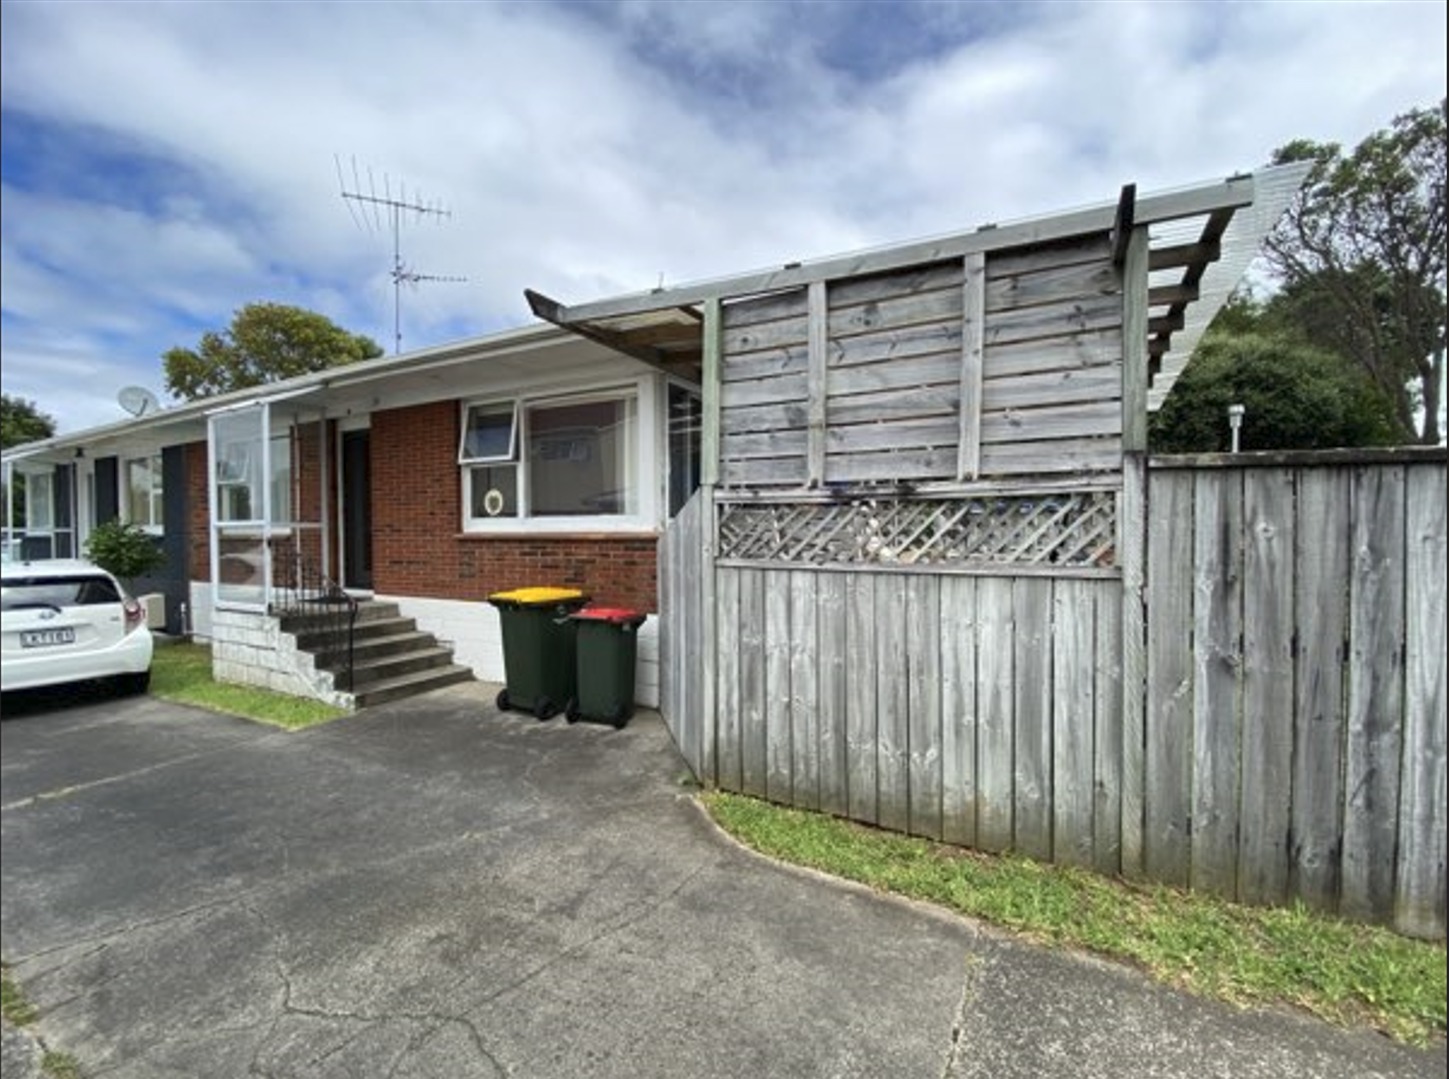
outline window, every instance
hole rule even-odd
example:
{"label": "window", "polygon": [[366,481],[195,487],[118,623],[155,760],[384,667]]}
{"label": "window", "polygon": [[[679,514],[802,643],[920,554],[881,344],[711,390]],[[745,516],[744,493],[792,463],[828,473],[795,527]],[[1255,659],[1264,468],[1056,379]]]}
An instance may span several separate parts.
{"label": "window", "polygon": [[639,393],[631,390],[568,399],[491,402],[466,407],[459,456],[464,478],[464,503],[469,526],[493,521],[534,519],[562,526],[582,517],[594,523],[609,519],[638,524],[645,511],[643,486],[640,482]]}
{"label": "window", "polygon": [[272,524],[290,524],[292,520],[292,440],[290,430],[270,437],[269,448],[271,519]]}
{"label": "window", "polygon": [[669,514],[671,518],[680,512],[699,485],[701,478],[701,432],[702,410],[701,398],[698,393],[681,385],[670,383],[668,387],[668,468]]}
{"label": "window", "polygon": [[54,528],[54,499],[53,476],[48,473],[23,473],[25,499],[24,504],[24,527],[31,532],[47,532]]}
{"label": "window", "polygon": [[126,463],[126,482],[128,517],[131,523],[153,531],[160,531],[163,525],[163,484],[162,459],[160,455],[131,460]]}

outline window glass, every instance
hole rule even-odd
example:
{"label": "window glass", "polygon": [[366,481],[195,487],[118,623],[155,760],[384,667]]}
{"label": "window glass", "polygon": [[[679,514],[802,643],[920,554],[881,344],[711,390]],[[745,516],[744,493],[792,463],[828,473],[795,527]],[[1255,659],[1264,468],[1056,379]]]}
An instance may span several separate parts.
{"label": "window glass", "polygon": [[214,457],[218,519],[224,522],[253,521],[262,511],[262,498],[260,468],[262,423],[264,418],[260,409],[249,409],[212,418],[212,450]]}
{"label": "window glass", "polygon": [[148,458],[127,461],[127,489],[129,518],[132,523],[145,527],[158,528],[162,525],[163,490],[162,485],[162,461],[160,455]]}
{"label": "window glass", "polygon": [[514,465],[477,466],[471,469],[471,517],[476,518],[516,517],[518,512],[517,469]]}
{"label": "window glass", "polygon": [[496,405],[474,406],[468,409],[465,419],[460,456],[461,461],[506,461],[514,458],[515,434],[514,430],[516,411],[512,404]]}
{"label": "window glass", "polygon": [[671,383],[668,389],[669,516],[674,516],[681,510],[700,484],[701,472],[701,426],[702,410],[700,394]]}
{"label": "window glass", "polygon": [[61,608],[75,606],[99,605],[122,602],[114,583],[106,577],[33,577],[7,582],[0,591],[0,609],[9,610],[32,608]]}
{"label": "window glass", "polygon": [[292,522],[292,442],[289,432],[273,436],[270,442],[269,462],[271,489],[271,518],[273,523],[284,524]]}
{"label": "window glass", "polygon": [[618,399],[556,406],[535,406],[528,409],[526,425],[529,511],[531,516],[625,515],[637,512],[637,485],[632,482],[636,449],[633,399]]}
{"label": "window glass", "polygon": [[25,504],[26,524],[29,529],[38,530],[53,528],[53,478],[50,474],[30,473],[25,475]]}

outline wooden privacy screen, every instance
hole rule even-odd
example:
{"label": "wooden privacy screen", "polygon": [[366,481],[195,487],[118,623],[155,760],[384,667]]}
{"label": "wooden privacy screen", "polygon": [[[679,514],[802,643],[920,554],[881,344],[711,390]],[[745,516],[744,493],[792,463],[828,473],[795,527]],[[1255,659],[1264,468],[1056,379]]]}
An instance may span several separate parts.
{"label": "wooden privacy screen", "polygon": [[871,276],[843,278],[725,304],[721,356],[721,489],[784,490],[837,485],[942,483],[1121,470],[1122,285],[1106,234],[1044,246],[970,255],[966,259]]}

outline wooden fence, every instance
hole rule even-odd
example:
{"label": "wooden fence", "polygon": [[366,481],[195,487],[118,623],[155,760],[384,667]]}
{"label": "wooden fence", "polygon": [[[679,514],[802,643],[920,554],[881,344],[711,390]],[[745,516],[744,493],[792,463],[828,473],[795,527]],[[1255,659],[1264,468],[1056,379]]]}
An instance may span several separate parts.
{"label": "wooden fence", "polygon": [[1442,937],[1445,929],[1445,554],[1445,460],[1395,463],[1393,455],[1270,456],[1244,466],[1241,458],[1157,459],[1149,473],[1144,871],[1149,877],[1255,903],[1281,903],[1293,898],[1352,917],[1387,923],[1416,935]]}
{"label": "wooden fence", "polygon": [[1181,884],[1254,903],[1305,902],[1425,937],[1445,936],[1445,458],[1439,455],[1154,460],[1149,475],[1144,722],[1141,739],[1124,737],[1132,687],[1123,686],[1122,583],[1112,576],[985,569],[714,564],[714,509],[706,491],[674,523],[662,547],[662,710],[690,766],[709,784],[955,843]]}

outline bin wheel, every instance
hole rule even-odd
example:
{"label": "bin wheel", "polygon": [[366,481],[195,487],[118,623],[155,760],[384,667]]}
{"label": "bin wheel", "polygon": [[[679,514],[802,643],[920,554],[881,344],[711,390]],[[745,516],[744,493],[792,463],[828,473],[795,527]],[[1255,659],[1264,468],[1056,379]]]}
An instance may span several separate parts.
{"label": "bin wheel", "polygon": [[576,699],[570,699],[565,710],[566,719],[569,724],[576,724],[580,719],[582,714],[580,710]]}
{"label": "bin wheel", "polygon": [[622,730],[627,724],[632,715],[632,709],[626,706],[620,706],[611,712],[610,721],[611,725],[617,730]]}
{"label": "bin wheel", "polygon": [[501,711],[508,711],[511,707],[511,700],[507,689],[505,688],[498,693],[495,702],[497,708]]}
{"label": "bin wheel", "polygon": [[535,716],[540,721],[545,721],[553,717],[558,714],[559,708],[548,697],[540,697],[536,703],[534,711]]}

